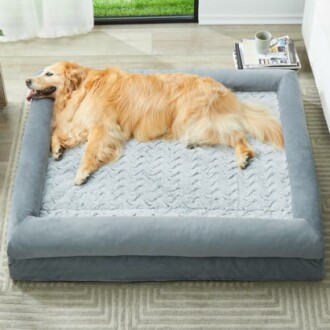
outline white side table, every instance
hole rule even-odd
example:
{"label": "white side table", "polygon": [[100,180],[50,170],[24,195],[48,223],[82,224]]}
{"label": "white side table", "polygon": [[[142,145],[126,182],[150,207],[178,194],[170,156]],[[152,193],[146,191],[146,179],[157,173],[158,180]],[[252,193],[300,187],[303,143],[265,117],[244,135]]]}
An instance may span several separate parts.
{"label": "white side table", "polygon": [[1,66],[0,67],[0,108],[2,108],[6,106],[7,104],[7,100],[5,90],[4,81],[2,73]]}

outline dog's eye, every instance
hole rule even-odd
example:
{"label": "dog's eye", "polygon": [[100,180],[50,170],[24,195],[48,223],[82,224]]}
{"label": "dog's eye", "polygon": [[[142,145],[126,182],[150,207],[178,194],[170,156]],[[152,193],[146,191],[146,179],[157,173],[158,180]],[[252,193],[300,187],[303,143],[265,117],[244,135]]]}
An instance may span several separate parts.
{"label": "dog's eye", "polygon": [[53,75],[54,74],[50,72],[46,72],[45,75],[49,77]]}

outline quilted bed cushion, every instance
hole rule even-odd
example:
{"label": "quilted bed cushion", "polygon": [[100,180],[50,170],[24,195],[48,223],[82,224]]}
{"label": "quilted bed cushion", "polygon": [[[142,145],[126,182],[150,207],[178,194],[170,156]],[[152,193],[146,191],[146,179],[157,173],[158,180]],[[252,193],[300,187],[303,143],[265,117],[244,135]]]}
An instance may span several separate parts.
{"label": "quilted bed cushion", "polygon": [[[241,170],[237,166],[233,149],[224,147],[201,147],[189,150],[179,143],[159,140],[142,144],[133,139],[127,144],[122,157],[118,162],[104,166],[83,186],[77,187],[72,184],[82,156],[84,146],[67,151],[60,163],[49,158],[40,216],[197,216],[284,219],[291,219],[291,193],[288,168],[285,151],[276,151],[273,147],[254,140],[249,140],[257,152],[257,156],[247,170]],[[273,92],[240,92],[236,94],[241,100],[260,103],[268,107],[275,116],[279,117],[277,94]]]}

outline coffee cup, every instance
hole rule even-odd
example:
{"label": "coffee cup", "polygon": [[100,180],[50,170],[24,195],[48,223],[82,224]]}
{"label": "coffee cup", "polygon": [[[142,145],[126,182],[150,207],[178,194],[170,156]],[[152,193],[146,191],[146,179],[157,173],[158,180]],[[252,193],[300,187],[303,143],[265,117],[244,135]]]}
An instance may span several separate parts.
{"label": "coffee cup", "polygon": [[255,34],[255,39],[256,49],[259,54],[263,54],[263,55],[267,54],[269,50],[272,37],[271,33],[267,31],[260,31]]}

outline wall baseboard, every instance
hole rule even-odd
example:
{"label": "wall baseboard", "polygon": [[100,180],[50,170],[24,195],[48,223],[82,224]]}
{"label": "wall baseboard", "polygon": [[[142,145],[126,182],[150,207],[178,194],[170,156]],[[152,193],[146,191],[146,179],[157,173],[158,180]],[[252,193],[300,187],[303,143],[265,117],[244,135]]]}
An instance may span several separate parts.
{"label": "wall baseboard", "polygon": [[291,14],[289,15],[229,15],[199,15],[199,24],[202,25],[244,25],[265,24],[302,24],[302,18],[303,18],[302,14]]}

